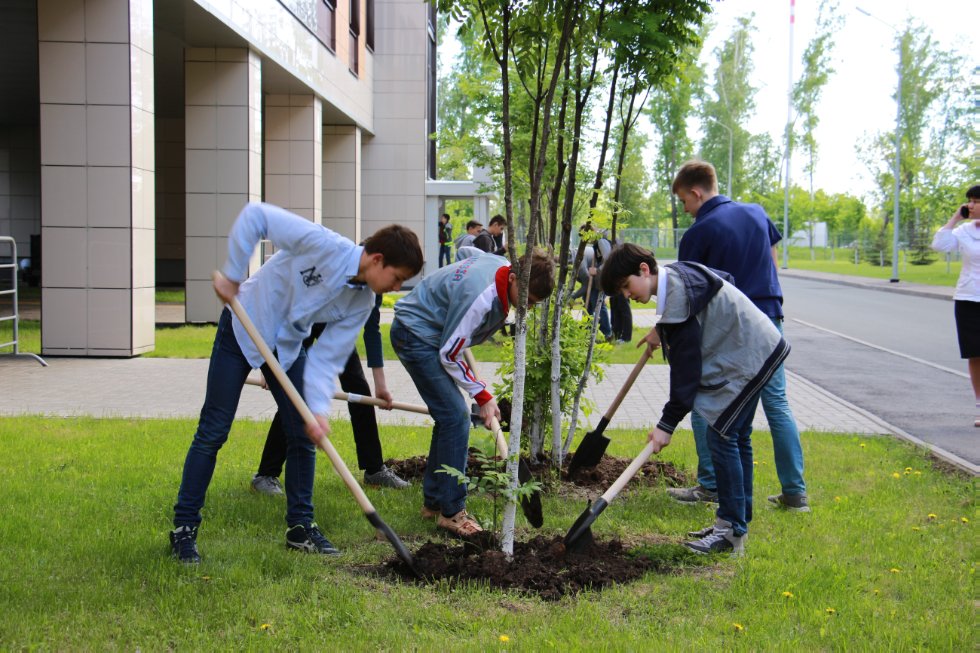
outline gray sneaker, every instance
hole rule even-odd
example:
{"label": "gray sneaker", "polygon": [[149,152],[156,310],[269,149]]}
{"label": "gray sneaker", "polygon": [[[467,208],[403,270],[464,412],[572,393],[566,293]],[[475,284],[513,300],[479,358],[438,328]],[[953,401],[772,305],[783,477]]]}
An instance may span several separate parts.
{"label": "gray sneaker", "polygon": [[731,523],[717,518],[715,523],[711,528],[711,532],[700,539],[693,541],[685,542],[684,546],[697,554],[708,555],[720,553],[729,553],[736,557],[744,554],[744,545],[747,538],[747,533],[740,536],[734,535]]}
{"label": "gray sneaker", "polygon": [[667,488],[667,492],[670,497],[679,502],[687,504],[691,504],[701,502],[707,502],[716,503],[718,499],[717,491],[709,490],[700,485],[688,488]]}
{"label": "gray sneaker", "polygon": [[260,476],[256,474],[251,481],[251,486],[254,491],[263,494],[274,496],[283,495],[284,492],[278,477],[268,476]]}
{"label": "gray sneaker", "polygon": [[809,505],[807,495],[803,494],[797,495],[790,495],[780,494],[768,496],[768,501],[784,509],[796,512],[812,512]]}
{"label": "gray sneaker", "polygon": [[364,481],[366,485],[378,487],[387,487],[395,489],[403,489],[409,487],[410,483],[401,478],[392,470],[383,464],[381,468],[378,472],[370,474],[365,472],[364,477]]}

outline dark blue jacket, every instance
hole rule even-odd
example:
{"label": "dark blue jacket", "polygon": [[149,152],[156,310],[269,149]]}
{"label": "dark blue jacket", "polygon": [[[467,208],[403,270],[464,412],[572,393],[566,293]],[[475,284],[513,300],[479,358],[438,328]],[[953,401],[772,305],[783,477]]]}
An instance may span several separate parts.
{"label": "dark blue jacket", "polygon": [[698,262],[711,268],[728,272],[734,279],[734,285],[748,297],[769,318],[782,318],[782,293],[771,248],[783,238],[760,205],[735,202],[722,195],[717,195],[703,204],[693,225],[684,234],[678,249],[678,260]]}

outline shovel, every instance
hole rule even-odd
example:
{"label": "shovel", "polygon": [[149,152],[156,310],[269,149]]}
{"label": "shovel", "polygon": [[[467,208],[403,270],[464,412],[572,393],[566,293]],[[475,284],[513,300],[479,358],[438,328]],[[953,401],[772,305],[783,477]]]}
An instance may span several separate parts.
{"label": "shovel", "polygon": [[[543,512],[540,491],[536,490],[530,496],[521,499],[522,510],[529,523],[535,528],[540,528],[543,524]],[[495,436],[497,448],[502,458],[506,459],[508,455],[508,446],[498,420],[494,417],[491,422],[491,429]],[[533,478],[530,470],[526,462],[518,456],[518,480],[522,485]],[[477,375],[476,362],[471,352],[467,348],[463,354],[474,375]]]}
{"label": "shovel", "polygon": [[[336,391],[333,396],[335,400],[364,405],[368,405],[383,408],[388,408],[388,405],[382,400],[374,397],[351,393]],[[427,406],[394,401],[391,405],[390,409],[429,415],[429,411]],[[259,376],[250,375],[246,380],[246,384],[261,387],[265,387],[265,381]],[[478,412],[474,412],[469,416],[474,426],[482,425],[483,421]]]}
{"label": "shovel", "polygon": [[[316,444],[328,457],[336,471],[355,498],[371,525],[391,543],[397,554],[416,576],[421,577],[411,554],[395,533],[380,517],[368,498],[347,467],[327,436],[318,440]],[[237,297],[232,297],[229,304],[263,357],[269,367],[307,425],[318,425],[315,417],[303,398],[296,389],[254,325]],[[215,271],[212,276],[217,279],[221,272]]]}
{"label": "shovel", "polygon": [[596,428],[585,435],[576,450],[569,464],[568,475],[571,479],[579,469],[585,467],[594,467],[599,463],[611,440],[602,434],[651,355],[651,349],[647,347],[629,375],[623,386],[599,422]]}
{"label": "shovel", "polygon": [[608,505],[632,478],[653,453],[654,442],[648,442],[644,448],[603,495],[587,507],[574,523],[564,538],[564,544],[567,551],[578,553],[587,552],[595,543],[590,527]]}

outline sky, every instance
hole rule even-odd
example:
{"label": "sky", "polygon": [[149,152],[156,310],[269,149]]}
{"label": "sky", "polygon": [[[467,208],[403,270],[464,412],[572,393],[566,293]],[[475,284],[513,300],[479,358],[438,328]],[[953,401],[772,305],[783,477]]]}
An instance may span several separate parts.
{"label": "sky", "polygon": [[[975,0],[838,0],[838,13],[844,20],[843,26],[834,38],[832,57],[834,73],[824,90],[819,106],[820,124],[817,131],[818,159],[813,185],[829,192],[846,192],[866,198],[875,188],[863,162],[856,157],[855,146],[867,135],[894,130],[896,115],[895,93],[898,61],[893,28],[902,29],[909,16],[926,25],[944,49],[957,50],[966,57],[967,70],[974,70],[978,64],[975,31],[980,21],[980,3]],[[715,58],[712,53],[731,33],[738,18],[754,12],[754,85],[756,89],[756,115],[745,127],[752,133],[769,132],[777,143],[782,142],[788,112],[787,105],[790,66],[789,35],[790,0],[722,0],[714,3],[713,19],[717,25],[703,46],[702,61],[710,64],[712,74]],[[802,72],[802,53],[814,35],[820,0],[795,0],[792,68],[793,80],[797,82]],[[791,177],[803,186],[803,156],[793,155]],[[874,16],[869,17],[857,12],[858,6]],[[975,86],[980,81],[974,76],[972,81]]]}

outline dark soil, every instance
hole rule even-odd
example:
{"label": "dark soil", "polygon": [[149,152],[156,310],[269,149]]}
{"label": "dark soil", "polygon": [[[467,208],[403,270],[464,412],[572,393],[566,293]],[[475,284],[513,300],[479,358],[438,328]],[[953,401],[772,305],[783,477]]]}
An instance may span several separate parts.
{"label": "dark soil", "polygon": [[537,536],[527,542],[515,542],[513,559],[509,562],[492,535],[486,534],[478,541],[467,541],[459,544],[427,542],[414,555],[414,564],[421,577],[417,576],[402,560],[396,558],[384,564],[383,573],[392,574],[405,581],[423,583],[448,582],[451,587],[468,582],[537,595],[546,600],[553,600],[585,590],[597,591],[611,585],[633,581],[647,572],[663,566],[663,561],[656,561],[646,556],[630,554],[620,541],[598,542],[581,552],[566,551],[560,535],[549,537]]}
{"label": "dark soil", "polygon": [[[606,490],[619,477],[633,459],[608,456],[603,456],[599,464],[591,468],[580,468],[573,479],[568,477],[567,465],[573,456],[569,455],[565,460],[561,475],[562,481],[570,483],[581,488]],[[629,484],[645,486],[659,486],[663,480],[669,486],[675,487],[687,485],[690,481],[687,474],[679,470],[670,463],[658,460],[648,460],[631,480]],[[425,455],[403,460],[388,460],[387,465],[395,470],[402,478],[419,480],[424,476],[426,461]],[[478,451],[471,448],[467,466],[467,474],[473,477],[480,477],[483,463],[473,456]],[[551,469],[550,462],[546,460],[536,464],[529,464],[531,470],[538,479]]]}

